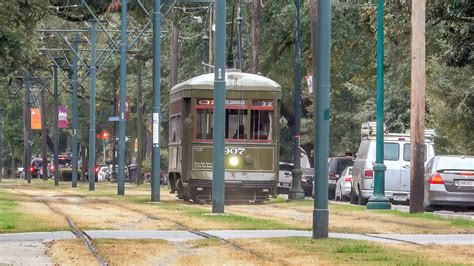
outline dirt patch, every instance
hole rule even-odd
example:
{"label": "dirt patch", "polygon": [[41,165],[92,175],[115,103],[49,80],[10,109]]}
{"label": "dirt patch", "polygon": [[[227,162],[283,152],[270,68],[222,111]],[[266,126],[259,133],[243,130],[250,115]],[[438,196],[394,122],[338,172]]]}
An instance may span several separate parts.
{"label": "dirt patch", "polygon": [[193,241],[189,243],[185,252],[182,251],[172,264],[175,265],[273,265],[276,263],[256,256],[244,251],[238,250],[229,245],[222,242],[216,239],[206,239],[204,240]]}
{"label": "dirt patch", "polygon": [[95,264],[96,260],[86,247],[81,240],[77,239],[73,239],[69,240],[57,240],[47,243],[47,253],[50,257],[55,265],[76,265]]}
{"label": "dirt patch", "polygon": [[101,239],[99,240],[95,240],[94,243],[97,248],[99,254],[111,265],[155,265],[160,264],[160,262],[170,254],[175,253],[175,248],[168,242],[160,240],[123,240]]}

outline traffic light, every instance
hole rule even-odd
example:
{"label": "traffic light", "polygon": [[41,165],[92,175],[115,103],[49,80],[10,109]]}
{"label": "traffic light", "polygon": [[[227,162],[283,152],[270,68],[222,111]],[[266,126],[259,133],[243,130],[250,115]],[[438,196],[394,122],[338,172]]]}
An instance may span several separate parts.
{"label": "traffic light", "polygon": [[108,142],[109,136],[109,132],[105,131],[103,131],[102,134],[102,138],[104,142],[104,144],[107,144]]}

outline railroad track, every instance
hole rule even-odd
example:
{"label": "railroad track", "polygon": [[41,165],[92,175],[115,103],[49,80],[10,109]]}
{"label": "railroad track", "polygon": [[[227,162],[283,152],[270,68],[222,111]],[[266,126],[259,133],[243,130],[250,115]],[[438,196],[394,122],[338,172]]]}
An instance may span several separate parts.
{"label": "railroad track", "polygon": [[14,190],[18,193],[22,195],[30,198],[40,202],[46,206],[53,212],[63,217],[67,222],[70,228],[72,233],[82,241],[86,247],[96,260],[101,266],[107,266],[108,264],[106,260],[99,254],[96,248],[93,243],[93,239],[86,233],[78,228],[74,223],[72,219],[59,210],[55,208],[50,204],[46,201],[42,199],[35,198],[27,194],[26,194],[15,188],[11,187],[10,189]]}

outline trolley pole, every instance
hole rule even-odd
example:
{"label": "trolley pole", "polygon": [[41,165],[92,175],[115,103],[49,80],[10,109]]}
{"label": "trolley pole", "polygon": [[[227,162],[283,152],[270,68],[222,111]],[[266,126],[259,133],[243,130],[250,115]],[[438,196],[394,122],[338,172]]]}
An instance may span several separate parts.
{"label": "trolley pole", "polygon": [[226,92],[225,59],[226,25],[226,1],[215,1],[216,19],[216,39],[215,56],[215,76],[213,98],[214,96],[214,125],[215,127],[213,135],[213,168],[212,191],[212,213],[224,213],[225,181],[224,157],[225,141],[225,134],[224,130],[225,122],[225,102]]}
{"label": "trolley pole", "polygon": [[127,42],[127,34],[126,30],[127,22],[127,0],[121,0],[121,35],[120,58],[120,106],[119,131],[118,164],[119,164],[118,173],[118,195],[124,195],[125,185],[125,135],[126,127],[125,112],[126,90],[126,82]]}
{"label": "trolley pole", "polygon": [[95,191],[95,173],[96,151],[96,130],[95,126],[96,98],[96,41],[97,43],[96,31],[97,21],[94,20],[92,23],[91,34],[91,42],[92,46],[91,51],[90,81],[90,114],[89,137],[89,164],[88,171],[89,187],[89,191]]}
{"label": "trolley pole", "polygon": [[77,147],[78,142],[77,131],[78,116],[77,95],[77,90],[78,62],[78,58],[76,54],[78,53],[78,37],[76,33],[73,40],[73,48],[74,52],[73,61],[73,65],[72,88],[73,92],[72,99],[72,107],[73,111],[72,128],[73,129],[72,136],[72,187],[75,188],[77,187],[78,175],[78,145]]}
{"label": "trolley pole", "polygon": [[30,88],[31,74],[28,70],[25,74],[24,81],[24,135],[24,147],[25,145],[24,151],[25,155],[24,156],[24,164],[25,178],[27,179],[27,183],[31,183],[31,173],[30,169],[31,163],[31,122],[30,99]]}
{"label": "trolley pole", "polygon": [[154,0],[153,27],[153,92],[152,109],[153,135],[152,158],[151,194],[151,202],[160,202],[160,152],[160,113],[161,115],[160,108],[160,96],[161,92],[160,87],[161,86],[160,79],[160,67],[161,69],[160,63],[161,35],[161,17],[160,10],[161,0]]}
{"label": "trolley pole", "polygon": [[384,43],[383,22],[383,0],[378,0],[377,31],[377,88],[376,111],[376,161],[373,167],[374,172],[374,187],[373,196],[368,200],[367,209],[390,209],[391,205],[389,201],[385,196],[385,173],[386,167],[384,164],[384,137],[383,133],[384,127],[384,82],[384,70],[383,66],[384,58],[384,48],[383,41]]}
{"label": "trolley pole", "polygon": [[[313,238],[322,239],[328,238],[328,221],[329,217],[328,204],[328,165],[327,165],[329,153],[329,121],[330,117],[329,100],[330,85],[331,43],[331,1],[328,0],[324,1],[317,1],[317,35],[316,33],[317,43],[314,40],[315,48],[313,44],[313,61],[316,60],[316,73],[313,73],[313,84],[317,85],[315,96],[316,109],[315,122],[315,143],[314,150],[316,151],[315,158],[315,174],[314,178],[315,182],[314,191],[313,230],[312,234]],[[316,47],[316,54],[314,53]]]}
{"label": "trolley pole", "polygon": [[294,94],[294,109],[295,113],[294,120],[295,118],[294,131],[294,143],[293,147],[294,157],[294,165],[292,181],[288,196],[290,200],[297,200],[304,199],[305,195],[301,185],[301,178],[302,174],[301,165],[300,134],[301,106],[301,21],[300,10],[301,5],[300,0],[295,0],[296,25],[295,28],[296,33],[295,48],[295,72],[294,83],[295,87]]}
{"label": "trolley pole", "polygon": [[53,158],[54,172],[54,184],[55,186],[59,186],[59,178],[58,159],[59,139],[58,116],[58,66],[56,59],[54,59],[56,62],[53,66],[53,73],[54,83],[53,87],[54,109],[53,121],[54,127],[54,134],[53,138],[54,146],[53,150],[54,150]]}

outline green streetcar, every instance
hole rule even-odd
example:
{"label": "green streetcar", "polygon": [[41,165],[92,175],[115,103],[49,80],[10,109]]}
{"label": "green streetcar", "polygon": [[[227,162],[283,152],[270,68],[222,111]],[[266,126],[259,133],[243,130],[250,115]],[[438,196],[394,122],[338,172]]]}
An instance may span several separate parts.
{"label": "green streetcar", "polygon": [[[259,75],[244,73],[237,71],[227,71],[226,75],[225,132],[225,196],[226,203],[235,202],[247,202],[256,203],[266,201],[270,195],[276,195],[278,177],[279,145],[279,128],[281,89],[280,85],[270,79]],[[213,103],[214,73],[195,77],[177,85],[171,89],[170,96],[169,145],[169,184],[172,192],[177,192],[178,198],[199,203],[212,201],[212,177],[213,160],[212,156],[213,142]]]}

